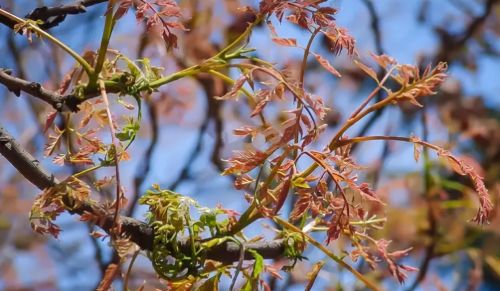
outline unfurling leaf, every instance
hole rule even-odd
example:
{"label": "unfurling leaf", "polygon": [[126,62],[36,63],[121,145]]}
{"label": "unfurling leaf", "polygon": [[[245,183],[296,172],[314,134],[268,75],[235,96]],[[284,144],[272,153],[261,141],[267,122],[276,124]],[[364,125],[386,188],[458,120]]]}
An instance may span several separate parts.
{"label": "unfurling leaf", "polygon": [[114,19],[117,20],[118,20],[124,16],[126,14],[133,3],[133,1],[131,0],[121,0],[117,10],[116,11],[114,15]]}
{"label": "unfurling leaf", "polygon": [[62,139],[63,133],[64,135],[65,129],[61,130],[56,126],[54,129],[54,135],[49,135],[48,143],[45,146],[44,156],[49,156],[53,154],[54,150],[56,150],[60,146]]}
{"label": "unfurling leaf", "polygon": [[252,273],[250,277],[248,279],[242,290],[247,291],[258,290],[258,280],[260,276],[264,269],[264,260],[263,258],[257,251],[253,250],[248,250],[249,253],[251,253],[255,260]]}
{"label": "unfurling leaf", "polygon": [[276,38],[272,38],[272,41],[277,44],[283,46],[297,47],[297,43],[295,38],[278,38],[274,37]]}
{"label": "unfurling leaf", "polygon": [[42,132],[46,133],[47,131],[53,124],[58,112],[57,111],[53,111],[47,115],[46,121],[44,127],[44,131]]}
{"label": "unfurling leaf", "polygon": [[238,100],[238,96],[239,92],[245,83],[246,81],[246,76],[242,75],[244,76],[240,76],[234,83],[232,88],[224,95],[220,97],[216,96],[214,98],[218,100]]}
{"label": "unfurling leaf", "polygon": [[318,54],[314,54],[315,57],[318,62],[328,71],[337,77],[342,77],[340,73],[329,63],[329,61],[320,55]]}
{"label": "unfurling leaf", "polygon": [[222,175],[237,174],[243,174],[248,172],[264,162],[269,155],[268,153],[255,150],[248,150],[246,151],[238,151],[235,156],[226,161],[231,165],[226,169],[225,169]]}
{"label": "unfurling leaf", "polygon": [[454,156],[449,152],[443,149],[438,151],[438,155],[443,158],[446,159],[447,163],[457,174],[465,176],[466,174],[473,181],[474,188],[478,195],[479,203],[479,209],[476,215],[476,217],[472,220],[478,223],[483,224],[487,222],[493,210],[493,204],[490,198],[488,191],[480,174],[472,166],[468,164],[464,161]]}
{"label": "unfurling leaf", "polygon": [[417,138],[413,136],[409,139],[413,142],[414,150],[414,158],[417,163],[419,160],[420,154],[422,149],[422,145],[418,142],[421,140]]}
{"label": "unfurling leaf", "polygon": [[352,61],[365,73],[378,83],[379,81],[377,75],[377,73],[371,68],[361,62],[357,60]]}

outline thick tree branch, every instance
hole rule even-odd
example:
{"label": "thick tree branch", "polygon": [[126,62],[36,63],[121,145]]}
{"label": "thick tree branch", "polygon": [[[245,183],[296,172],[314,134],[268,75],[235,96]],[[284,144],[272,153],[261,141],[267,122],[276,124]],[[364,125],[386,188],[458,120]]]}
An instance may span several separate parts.
{"label": "thick tree branch", "polygon": [[55,185],[56,182],[54,176],[49,173],[42,168],[37,160],[29,153],[20,146],[11,135],[9,135],[5,129],[0,125],[0,154],[4,156],[23,176],[40,189],[44,189]]}
{"label": "thick tree branch", "polygon": [[[12,76],[11,70],[0,68],[0,83],[6,86],[9,91],[13,92],[16,96],[20,96],[20,92],[24,92],[49,104],[56,110],[61,111],[69,110],[75,112],[79,110],[78,106],[83,102],[99,95],[99,93],[94,89],[84,92],[84,97],[80,98],[73,94],[61,95],[55,92],[43,88],[40,83],[28,81],[23,79]],[[107,89],[108,93],[118,93],[120,90],[117,84],[111,81],[111,84],[107,84]]]}
{"label": "thick tree branch", "polygon": [[25,92],[44,101],[49,104],[57,110],[61,111],[65,102],[65,97],[44,88],[39,83],[27,81],[23,79],[18,78],[11,75],[13,71],[0,68],[0,83],[6,86],[9,91],[13,92],[16,96],[20,96],[21,92]]}
{"label": "thick tree branch", "polygon": [[[58,182],[53,176],[40,166],[39,162],[29,153],[21,147],[9,133],[0,125],[0,154],[4,156],[26,179],[42,190],[46,188],[55,186]],[[154,234],[152,229],[149,225],[130,217],[121,216],[120,220],[122,224],[121,228],[124,234],[128,237],[143,250],[152,250]],[[101,206],[90,202],[79,202],[77,206],[68,198],[65,202],[69,213],[81,215],[88,213],[101,218],[95,223],[106,232],[110,232],[114,226],[113,215]],[[240,256],[240,246],[233,242],[226,242],[206,251],[206,258],[226,263],[238,261]],[[254,250],[258,252],[266,259],[274,259],[284,257],[284,241],[279,239],[267,242],[243,243],[245,250]],[[189,252],[191,249],[189,242],[180,242],[180,249]],[[245,259],[253,259],[253,257],[248,251],[245,255]]]}

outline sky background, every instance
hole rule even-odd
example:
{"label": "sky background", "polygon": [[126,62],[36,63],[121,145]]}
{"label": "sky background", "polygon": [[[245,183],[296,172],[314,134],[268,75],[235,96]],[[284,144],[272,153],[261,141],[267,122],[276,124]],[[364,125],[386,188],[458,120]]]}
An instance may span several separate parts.
{"label": "sky background", "polygon": [[[17,271],[16,276],[22,286],[35,289],[49,277],[56,277],[59,290],[90,290],[97,285],[98,270],[87,226],[69,215],[63,215],[57,220],[63,230],[58,240],[48,239],[46,244],[36,246],[45,249],[42,253],[32,249],[23,250],[6,243],[0,245],[0,266],[5,262],[11,263]],[[381,16],[382,46],[385,53],[392,56],[402,63],[416,64],[420,56],[433,55],[438,48],[438,39],[434,30],[436,26],[459,32],[463,30],[465,24],[463,11],[447,0],[429,0],[426,12],[427,21],[423,23],[417,19],[423,0],[385,0],[375,2],[376,13]],[[203,122],[206,106],[202,92],[197,90],[194,104],[180,121],[162,124],[156,157],[144,185],[155,183],[166,186],[176,179],[183,165],[192,152],[199,126]],[[231,179],[222,176],[209,161],[211,152],[210,148],[214,141],[214,130],[210,127],[204,137],[204,147],[191,168],[192,180],[183,183],[176,189],[180,193],[192,195],[204,206],[213,207],[220,203],[226,208],[242,211],[247,206],[241,204],[242,193],[231,189]],[[466,96],[484,96],[485,103],[492,108],[500,108],[500,84],[498,80],[500,72],[500,57],[483,54],[477,59],[477,67],[473,70],[458,64],[449,67],[450,81],[456,80],[460,83]],[[361,0],[339,0],[328,2],[340,10],[336,18],[338,25],[347,28],[357,41],[358,53],[368,60],[368,54],[375,51],[373,33],[370,27],[370,14]],[[15,98],[0,86],[0,122],[15,136],[23,141],[23,136],[34,137],[30,142],[40,145],[45,142],[42,137],[32,134],[37,129],[36,120],[26,110],[27,105],[24,98]],[[318,94],[323,95],[328,105],[341,112],[351,112],[369,91],[353,87],[346,86],[327,73],[310,74],[305,83],[318,84]],[[97,47],[101,33],[103,4],[89,9],[89,15],[97,15],[97,21],[83,25],[77,17],[68,17],[66,24],[51,31],[79,52]],[[422,165],[413,161],[413,146],[394,144],[391,148],[391,153],[382,170],[381,186],[391,177],[420,170]],[[262,53],[261,57],[271,62],[284,63],[291,58],[300,58],[303,51],[295,48],[283,49],[272,43],[266,26],[254,30],[249,46]],[[461,268],[469,268],[467,256],[459,255],[432,263],[431,272],[440,278],[447,286],[460,288],[464,283]],[[382,133],[389,127],[394,135],[408,136],[413,133],[420,135],[422,130],[418,123],[407,124],[400,110],[393,108],[385,111],[370,133]],[[111,45],[125,52],[133,52],[134,35],[142,33],[131,12],[124,20],[120,21]],[[343,272],[337,277],[332,277],[337,268],[334,264],[328,264],[314,287],[320,289],[338,279],[350,290],[354,285],[353,278]],[[375,142],[363,145],[357,158],[360,163],[372,166],[380,156],[384,146],[380,143]],[[36,40],[26,60],[41,66],[51,66],[43,52],[50,49],[44,42]],[[309,34],[290,25],[275,25],[281,37],[294,37],[304,46]],[[428,140],[439,143],[447,141],[447,128],[438,123],[438,117],[431,115],[431,120],[436,122]],[[130,181],[125,187],[132,190],[132,178],[141,161],[133,159],[122,164],[123,181]],[[0,42],[0,67],[13,68],[13,61],[6,42]],[[35,7],[34,1],[16,0],[16,7],[15,14],[24,15]],[[28,78],[42,83],[48,79],[42,71],[31,65],[28,71]],[[148,136],[144,134],[134,146],[134,155],[141,156],[149,143]],[[227,158],[231,152],[231,146],[238,146],[237,140],[230,136],[231,128],[225,128],[225,143],[230,145],[224,153]],[[3,163],[0,174],[0,189],[15,170]],[[408,202],[402,194],[389,197],[391,205],[404,207]],[[65,173],[51,165],[51,159],[44,158],[39,151],[36,156],[48,168],[61,174]],[[480,13],[478,1],[460,1],[474,13]],[[339,69],[348,65],[345,56],[335,58],[329,60]],[[28,200],[38,192],[34,187],[24,186],[22,195]],[[263,232],[262,224],[257,224],[247,230],[249,237]],[[9,114],[13,107],[27,114],[12,117],[21,122],[13,123]],[[491,44],[496,50],[500,50],[500,39],[491,33]],[[150,269],[148,260],[141,257],[136,266]],[[62,60],[63,73],[74,65],[68,60]],[[110,255],[106,240],[100,246],[105,257]],[[22,36],[14,39],[21,48],[28,45]],[[229,21],[226,11],[220,9],[220,22]],[[396,281],[386,281],[386,287],[400,289]],[[27,216],[25,220],[15,220],[20,229],[28,224]],[[0,27],[0,39],[10,33],[6,27]],[[139,207],[134,215],[141,219],[146,209]],[[313,46],[313,51],[324,52],[322,46],[317,41]],[[473,51],[481,49],[473,42],[466,48]],[[361,124],[352,128],[350,133],[354,134],[360,130]],[[3,241],[16,239],[10,231]],[[483,285],[481,290],[494,290],[493,286]],[[303,290],[303,285],[295,285],[291,290]],[[213,41],[220,41],[221,35],[213,34]],[[418,265],[418,258],[411,258],[410,264]],[[308,251],[312,261],[319,255]],[[0,290],[4,289],[6,283],[0,279]],[[462,266],[451,270],[449,264]],[[0,0],[0,6],[7,4],[6,0]],[[271,235],[271,231],[263,229],[267,235]]]}

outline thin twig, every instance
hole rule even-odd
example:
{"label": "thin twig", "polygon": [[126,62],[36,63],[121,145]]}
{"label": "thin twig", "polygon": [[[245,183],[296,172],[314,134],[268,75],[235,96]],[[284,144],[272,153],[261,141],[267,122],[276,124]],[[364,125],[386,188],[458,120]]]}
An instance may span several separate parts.
{"label": "thin twig", "polygon": [[110,104],[108,99],[105,85],[103,81],[99,79],[99,85],[101,93],[106,109],[108,121],[110,129],[112,144],[114,151],[115,172],[116,184],[116,199],[115,203],[114,224],[116,228],[119,224],[119,215],[121,203],[122,194],[121,193],[121,186],[119,166],[119,162],[118,147],[119,143],[117,140],[113,121],[112,116],[110,109]]}

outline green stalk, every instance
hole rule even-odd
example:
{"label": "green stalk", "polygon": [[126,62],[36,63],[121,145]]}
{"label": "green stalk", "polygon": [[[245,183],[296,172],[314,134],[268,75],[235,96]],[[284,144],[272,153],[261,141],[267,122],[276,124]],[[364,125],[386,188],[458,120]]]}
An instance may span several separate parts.
{"label": "green stalk", "polygon": [[98,53],[94,74],[90,78],[89,82],[89,86],[94,86],[103,67],[105,60],[106,55],[111,37],[114,26],[116,22],[114,18],[113,12],[113,8],[116,0],[112,0],[108,2],[107,11],[103,33],[101,40],[100,47]]}
{"label": "green stalk", "polygon": [[190,67],[161,78],[150,83],[142,86],[137,90],[141,91],[146,89],[149,87],[155,89],[161,87],[161,86],[182,78],[195,75],[196,74],[202,71],[202,69],[200,65],[197,65]]}
{"label": "green stalk", "polygon": [[[139,91],[144,90],[150,88],[155,89],[169,83],[174,81],[185,77],[192,76],[201,72],[214,69],[214,66],[205,66],[202,64],[198,64],[200,65],[195,65],[154,81],[148,84],[143,85],[139,89]],[[248,37],[252,30],[254,26],[258,24],[263,18],[259,16],[240,36],[222,50],[212,57],[204,62],[204,64],[209,64],[213,61],[220,64],[220,60],[225,60],[233,58],[238,58],[239,54],[226,55],[226,53],[232,50],[246,38]],[[223,65],[224,68],[227,65]]]}
{"label": "green stalk", "polygon": [[124,284],[123,289],[124,291],[128,291],[128,284],[130,276],[132,270],[132,266],[133,266],[137,257],[140,252],[139,250],[137,251],[136,251],[132,257],[131,261],[128,267],[126,275],[124,279]]}
{"label": "green stalk", "polygon": [[78,177],[82,176],[86,174],[101,168],[104,166],[101,164],[88,168],[83,170],[73,175],[73,177],[77,178]]}
{"label": "green stalk", "polygon": [[30,22],[16,16],[0,8],[0,15],[10,19],[25,26],[27,26],[38,34],[42,36],[61,48],[77,61],[84,69],[88,76],[92,76],[94,73],[93,69],[87,61],[81,56],[65,44],[59,40],[36,25]]}
{"label": "green stalk", "polygon": [[231,43],[226,47],[214,56],[213,59],[220,58],[224,58],[226,53],[233,49],[250,35],[254,27],[262,21],[262,16],[258,15],[256,20],[251,24],[248,27],[248,28]]}

